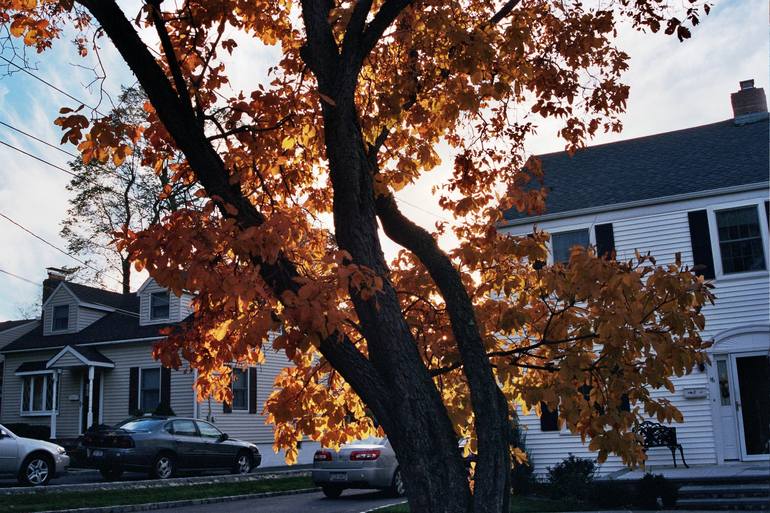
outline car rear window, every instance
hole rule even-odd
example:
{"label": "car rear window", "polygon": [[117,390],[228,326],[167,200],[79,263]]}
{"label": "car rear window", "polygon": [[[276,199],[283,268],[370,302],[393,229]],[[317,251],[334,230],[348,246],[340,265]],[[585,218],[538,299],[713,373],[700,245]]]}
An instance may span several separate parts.
{"label": "car rear window", "polygon": [[365,439],[352,442],[349,444],[354,446],[359,445],[384,445],[386,438],[382,437],[370,437]]}
{"label": "car rear window", "polygon": [[133,419],[135,420],[130,420],[118,426],[121,429],[134,432],[139,431],[151,431],[153,430],[164,421],[157,419]]}

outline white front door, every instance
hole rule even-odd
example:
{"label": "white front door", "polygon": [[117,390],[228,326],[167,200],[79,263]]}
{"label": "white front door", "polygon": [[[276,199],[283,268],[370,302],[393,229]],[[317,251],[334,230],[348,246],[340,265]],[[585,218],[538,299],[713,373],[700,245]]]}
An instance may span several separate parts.
{"label": "white front door", "polygon": [[767,352],[736,353],[730,355],[732,371],[732,380],[735,392],[735,408],[740,445],[741,459],[746,460],[765,460],[770,459],[770,359]]}
{"label": "white front door", "polygon": [[722,435],[723,460],[738,460],[740,457],[739,438],[736,419],[736,410],[738,406],[737,400],[738,396],[734,384],[731,359],[726,355],[716,357],[716,364],[719,394],[718,403],[719,418]]}

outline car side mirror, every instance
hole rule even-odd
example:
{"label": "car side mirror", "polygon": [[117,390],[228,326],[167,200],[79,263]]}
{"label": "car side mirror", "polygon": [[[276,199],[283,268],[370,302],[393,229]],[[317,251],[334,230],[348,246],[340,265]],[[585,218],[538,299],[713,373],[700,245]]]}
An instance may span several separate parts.
{"label": "car side mirror", "polygon": [[223,442],[229,439],[229,437],[227,433],[222,433],[219,438],[219,442]]}
{"label": "car side mirror", "polygon": [[0,439],[7,437],[8,437],[7,433],[3,430],[0,430]]}

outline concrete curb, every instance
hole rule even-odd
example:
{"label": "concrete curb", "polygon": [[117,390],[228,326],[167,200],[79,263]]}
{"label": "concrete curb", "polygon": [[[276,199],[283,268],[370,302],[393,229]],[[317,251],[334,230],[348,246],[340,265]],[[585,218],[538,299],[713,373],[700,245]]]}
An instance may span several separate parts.
{"label": "concrete curb", "polygon": [[253,482],[293,477],[309,477],[312,473],[307,470],[297,470],[295,471],[283,471],[245,475],[224,475],[185,477],[162,480],[148,480],[105,482],[53,485],[42,487],[13,487],[0,489],[0,497],[8,496],[34,494],[36,495],[57,493],[144,489],[164,488],[195,485],[222,484],[228,483]]}
{"label": "concrete curb", "polygon": [[125,513],[191,506],[207,504],[223,503],[236,501],[281,496],[293,495],[317,492],[321,488],[307,488],[309,489],[292,490],[276,492],[266,492],[242,495],[180,500],[164,502],[151,503],[128,505],[123,505],[89,508],[83,508],[60,510],[50,510],[40,513]]}
{"label": "concrete curb", "polygon": [[403,504],[409,502],[405,499],[401,501],[391,504],[384,505],[375,507],[367,510],[362,511],[359,513],[372,513],[383,509],[392,507],[393,506]]}

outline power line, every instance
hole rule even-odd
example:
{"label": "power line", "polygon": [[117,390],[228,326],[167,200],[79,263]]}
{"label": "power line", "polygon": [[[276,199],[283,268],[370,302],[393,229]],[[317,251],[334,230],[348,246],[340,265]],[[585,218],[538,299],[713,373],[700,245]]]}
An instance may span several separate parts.
{"label": "power line", "polygon": [[[40,236],[11,218],[2,212],[0,212],[0,216],[35,238],[59,252],[78,262],[84,266],[100,274],[102,271],[92,266],[86,262],[76,257]],[[104,273],[104,276],[122,285],[123,281],[108,274]]]}
{"label": "power line", "polygon": [[0,144],[1,144],[14,150],[54,168],[70,175],[74,177],[78,177],[78,175],[69,170],[57,165],[50,162],[44,159],[19,148],[8,143],[4,141],[0,140]]}
{"label": "power line", "polygon": [[447,222],[452,222],[444,217],[440,215],[425,209],[417,205],[411,203],[405,200],[398,198],[394,197],[397,202],[405,204],[432,216],[440,220]]}
{"label": "power line", "polygon": [[1,269],[0,268],[0,273],[10,276],[37,286],[42,286],[42,284],[15,274],[5,270]]}
{"label": "power line", "polygon": [[74,158],[78,158],[77,155],[61,148],[61,146],[50,143],[36,136],[7,123],[0,120],[0,124],[26,136],[32,139]]}
{"label": "power line", "polygon": [[42,78],[23,67],[0,55],[0,60],[4,61],[8,64],[27,74],[51,88],[80,104],[90,109],[103,117],[105,115],[100,112],[94,107],[92,107],[85,102],[68,93]]}

